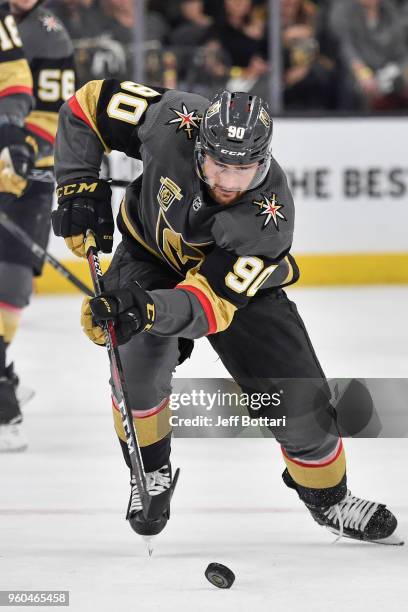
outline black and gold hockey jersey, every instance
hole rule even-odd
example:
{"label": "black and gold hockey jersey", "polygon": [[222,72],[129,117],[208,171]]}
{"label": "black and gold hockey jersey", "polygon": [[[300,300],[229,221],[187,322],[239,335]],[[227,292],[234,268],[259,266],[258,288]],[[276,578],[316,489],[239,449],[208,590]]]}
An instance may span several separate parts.
{"label": "black and gold hockey jersey", "polygon": [[23,44],[14,18],[10,13],[9,3],[0,3],[0,120],[5,123],[9,115],[13,116],[16,124],[22,124],[32,105],[33,81],[31,72],[23,50]]}
{"label": "black and gold hockey jersey", "polygon": [[[39,153],[35,167],[46,168],[53,165],[53,150],[58,120],[58,111],[62,104],[72,96],[75,90],[75,79],[72,43],[62,23],[48,10],[38,5],[17,23],[9,13],[8,3],[1,5],[0,14],[4,16],[0,23],[0,67],[1,71],[0,82],[0,114],[12,116],[12,122],[16,123],[24,121],[27,129],[36,137],[39,147]],[[26,59],[29,65],[28,72]]]}
{"label": "black and gold hockey jersey", "polygon": [[[108,80],[87,83],[62,107],[56,145],[56,173],[59,182],[98,175],[103,152],[118,150],[143,161],[143,174],[128,187],[117,221],[126,249],[131,252],[134,245],[142,246],[181,277],[176,291],[182,290],[197,299],[206,316],[206,328],[195,336],[216,333],[228,328],[237,308],[245,307],[258,290],[284,286],[296,281],[298,276],[297,266],[289,252],[292,244],[294,221],[294,205],[284,172],[273,158],[268,176],[261,186],[245,193],[231,206],[216,203],[196,173],[194,163],[194,148],[202,114],[209,106],[209,101],[199,95],[173,90],[154,89],[128,81]],[[151,295],[158,300],[159,292],[152,291]]]}

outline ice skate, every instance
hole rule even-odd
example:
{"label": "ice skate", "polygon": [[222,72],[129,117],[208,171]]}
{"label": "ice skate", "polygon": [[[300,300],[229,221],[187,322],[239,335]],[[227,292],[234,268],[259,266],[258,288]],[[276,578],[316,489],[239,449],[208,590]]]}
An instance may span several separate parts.
{"label": "ice skate", "polygon": [[6,374],[7,378],[11,381],[14,387],[16,396],[20,409],[24,406],[33,398],[35,394],[34,390],[28,387],[23,386],[20,382],[19,378],[14,369],[14,363],[10,363],[6,370]]}
{"label": "ice skate", "polygon": [[15,391],[15,383],[14,379],[8,376],[8,369],[6,369],[6,376],[0,377],[0,452],[18,452],[27,449],[27,440],[22,423],[22,415]]}
{"label": "ice skate", "polygon": [[[393,545],[401,545],[405,543],[394,534],[397,526],[397,519],[389,509],[383,504],[363,499],[355,496],[348,490],[344,498],[338,503],[334,505],[318,507],[305,504],[315,521],[320,525],[324,526],[339,538],[344,537],[375,543]],[[288,487],[297,490],[296,484],[286,469],[282,478]]]}
{"label": "ice skate", "polygon": [[[141,500],[135,477],[131,476],[131,492],[126,517],[134,531],[138,534],[142,536],[148,547],[149,555],[152,555],[152,547],[153,537],[160,533],[165,527],[170,516],[170,510],[169,506],[158,518],[146,520],[143,514]],[[172,483],[171,468],[170,463],[164,465],[159,469],[155,471],[146,473],[146,481],[149,494],[153,496],[158,495],[169,489]]]}
{"label": "ice skate", "polygon": [[319,508],[307,506],[315,521],[340,537],[344,537],[371,542],[387,544],[403,544],[403,542],[393,535],[397,526],[397,519],[385,505],[360,498],[355,496],[348,490],[344,499],[337,504],[332,506]]}

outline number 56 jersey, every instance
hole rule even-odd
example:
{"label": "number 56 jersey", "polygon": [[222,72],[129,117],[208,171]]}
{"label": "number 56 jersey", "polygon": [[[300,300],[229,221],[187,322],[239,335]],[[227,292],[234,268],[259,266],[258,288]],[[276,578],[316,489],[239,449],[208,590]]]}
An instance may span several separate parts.
{"label": "number 56 jersey", "polygon": [[[12,16],[8,14],[9,9],[8,2],[0,5],[0,65],[1,69],[0,84],[0,114],[7,115],[12,123],[24,124],[37,140],[39,151],[36,163],[37,168],[49,168],[53,166],[53,150],[58,120],[58,112],[62,104],[75,93],[75,84],[73,46],[63,24],[49,11],[39,5],[29,12],[19,20],[16,18],[17,26]],[[28,63],[31,75],[23,62],[24,55]]]}
{"label": "number 56 jersey", "polygon": [[[287,285],[298,280],[298,270],[290,251],[293,237],[294,205],[284,172],[273,158],[269,172],[263,183],[255,189],[244,192],[236,202],[226,205],[216,203],[195,170],[194,149],[202,115],[210,104],[208,100],[195,94],[174,90],[154,89],[128,81],[105,80],[88,82],[61,108],[56,147],[56,170],[58,182],[98,176],[102,155],[114,149],[143,161],[143,174],[128,187],[118,218],[118,226],[123,235],[123,246],[136,257],[142,248],[154,255],[161,264],[179,275],[180,281],[175,291],[187,292],[198,300],[206,315],[206,334],[220,332],[229,326],[237,308],[243,308],[258,292]],[[264,108],[263,121],[273,121]],[[152,298],[159,297],[158,292],[151,291]],[[214,106],[210,112],[219,112]]]}

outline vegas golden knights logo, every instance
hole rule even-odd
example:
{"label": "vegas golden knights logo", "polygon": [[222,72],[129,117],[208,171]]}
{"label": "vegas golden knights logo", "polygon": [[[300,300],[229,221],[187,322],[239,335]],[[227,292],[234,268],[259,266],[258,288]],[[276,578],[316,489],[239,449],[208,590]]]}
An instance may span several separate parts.
{"label": "vegas golden knights logo", "polygon": [[160,206],[166,212],[170,206],[175,199],[179,201],[182,199],[183,195],[179,186],[175,183],[168,177],[165,178],[161,177],[160,180],[161,186],[159,191],[157,195],[157,199]]}
{"label": "vegas golden knights logo", "polygon": [[174,231],[168,223],[162,211],[160,211],[156,229],[156,242],[165,260],[170,264],[173,269],[185,275],[189,269],[196,266],[203,260],[208,249],[211,248],[213,243],[192,244],[185,241],[180,233]]}
{"label": "vegas golden knights logo", "polygon": [[219,101],[217,101],[207,109],[206,114],[206,118],[208,119],[215,115],[215,114],[219,113],[221,106],[221,102]]}
{"label": "vegas golden knights logo", "polygon": [[260,122],[261,121],[268,130],[271,124],[271,119],[268,113],[263,106],[262,108],[259,115]]}

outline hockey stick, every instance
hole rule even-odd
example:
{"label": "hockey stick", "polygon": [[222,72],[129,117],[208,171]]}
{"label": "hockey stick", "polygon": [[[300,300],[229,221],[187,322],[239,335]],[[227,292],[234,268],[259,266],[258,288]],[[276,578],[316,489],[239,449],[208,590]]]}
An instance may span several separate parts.
{"label": "hockey stick", "polygon": [[39,258],[43,258],[58,272],[82,292],[90,296],[93,296],[92,291],[78,278],[54,257],[38,244],[32,240],[30,236],[4,212],[0,210],[0,225],[23,244],[35,255]]}
{"label": "hockey stick", "polygon": [[[142,504],[144,517],[148,520],[157,518],[168,508],[179,474],[179,469],[176,470],[172,483],[169,489],[157,495],[151,496],[148,491],[140,448],[133,422],[133,417],[130,406],[124,373],[115,332],[113,321],[109,321],[103,326],[105,337],[105,342],[109,358],[115,398],[121,414],[130,460],[132,473],[135,477]],[[95,237],[92,231],[88,230],[85,243],[85,249],[95,294],[97,296],[104,292],[103,276],[99,260]]]}
{"label": "hockey stick", "polygon": [[132,182],[132,179],[127,180],[115,179],[106,179],[110,186],[114,187],[118,187],[125,188]]}

